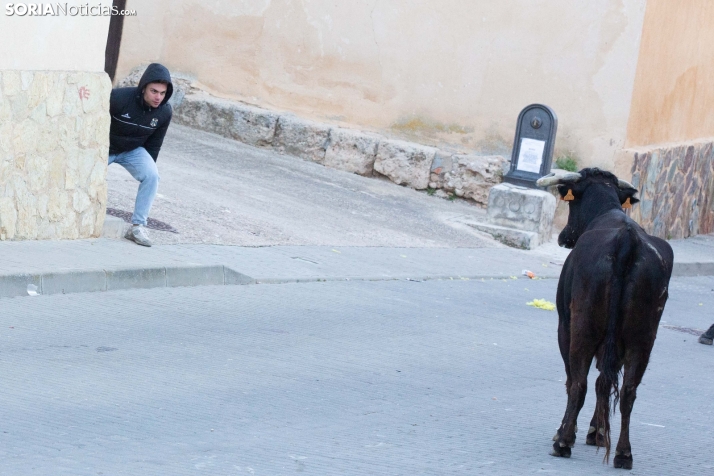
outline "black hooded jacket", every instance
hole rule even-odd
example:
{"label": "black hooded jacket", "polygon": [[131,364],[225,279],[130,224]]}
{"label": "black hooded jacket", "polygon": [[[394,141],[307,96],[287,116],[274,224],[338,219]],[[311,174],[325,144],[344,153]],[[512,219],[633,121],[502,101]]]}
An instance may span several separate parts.
{"label": "black hooded jacket", "polygon": [[[138,87],[119,88],[112,90],[110,98],[110,113],[111,117],[109,154],[116,154],[132,150],[143,146],[152,157],[156,161],[172,116],[172,109],[168,101],[174,91],[168,69],[161,64],[153,63],[148,66],[141,78]],[[162,102],[157,108],[153,108],[145,103],[143,99],[143,91],[146,85],[160,80],[168,82],[166,94]]]}

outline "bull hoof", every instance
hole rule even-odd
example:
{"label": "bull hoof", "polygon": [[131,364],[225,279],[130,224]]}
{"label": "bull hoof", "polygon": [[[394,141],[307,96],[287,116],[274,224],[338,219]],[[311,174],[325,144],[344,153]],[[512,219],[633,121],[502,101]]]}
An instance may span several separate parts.
{"label": "bull hoof", "polygon": [[605,447],[604,433],[604,429],[600,427],[600,431],[598,431],[592,426],[590,426],[588,433],[586,437],[586,444],[592,446]]}
{"label": "bull hoof", "polygon": [[586,444],[591,446],[604,447],[606,446],[604,440],[601,435],[597,435],[596,433],[593,433],[586,436]]}
{"label": "bull hoof", "polygon": [[616,455],[614,459],[613,464],[614,468],[620,468],[624,469],[631,470],[633,466],[633,459],[631,455],[630,456],[620,455]]}
{"label": "bull hoof", "polygon": [[571,451],[570,447],[566,446],[565,447],[561,447],[559,443],[555,442],[553,445],[553,449],[550,454],[553,456],[559,457],[570,458],[571,456]]}
{"label": "bull hoof", "polygon": [[[552,439],[552,441],[556,442],[560,439],[561,435],[561,431],[562,430],[558,429]],[[577,436],[575,436],[573,441],[577,440]],[[577,425],[575,428],[575,432],[577,433]],[[574,445],[575,444],[570,444],[571,449]]]}

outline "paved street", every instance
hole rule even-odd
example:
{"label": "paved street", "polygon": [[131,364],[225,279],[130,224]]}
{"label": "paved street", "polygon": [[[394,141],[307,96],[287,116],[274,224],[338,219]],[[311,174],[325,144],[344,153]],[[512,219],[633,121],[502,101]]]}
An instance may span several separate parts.
{"label": "paved street", "polygon": [[[627,281],[646,259],[668,269],[669,297],[629,425],[632,399],[625,399],[634,468],[626,475],[714,475],[714,2],[154,1],[7,3],[0,17],[0,476],[491,476],[624,474],[613,466],[622,417],[613,407],[610,462],[604,449],[585,445],[594,408],[597,364],[577,383],[589,387],[570,459],[550,456],[568,402],[554,307],[561,273],[564,283],[595,291],[593,295],[626,293],[647,280]],[[584,274],[613,272],[607,292],[593,288],[592,278],[565,282],[573,265]],[[131,229],[138,188],[142,186],[138,212],[148,222]],[[669,242],[645,240],[643,229]]]}
{"label": "paved street", "polygon": [[[509,280],[346,282],[203,287],[89,293],[4,299],[0,324],[0,362],[3,372],[0,445],[0,475],[286,474],[409,475],[420,474],[618,474],[601,463],[603,453],[584,445],[582,430],[570,461],[549,456],[550,440],[565,408],[564,372],[555,341],[556,314],[524,305],[535,297],[554,300],[556,280]],[[714,348],[701,345],[683,328],[706,329],[714,319],[714,277],[674,279],[662,328],[632,416],[633,474],[704,474],[714,469],[710,456],[714,435],[711,424],[714,413]],[[586,429],[594,405],[590,393],[579,422]]]}
{"label": "paved street", "polygon": [[[99,240],[52,244],[29,251],[24,243],[5,244],[4,271],[11,281],[23,273],[43,273],[41,292],[48,292],[51,273],[142,268],[225,266],[264,284],[144,289],[4,299],[0,327],[0,356],[5,384],[1,417],[0,475],[343,474],[411,475],[420,474],[616,474],[614,468],[602,464],[603,453],[585,445],[583,430],[569,461],[548,456],[552,437],[565,408],[564,372],[556,341],[557,314],[525,305],[534,298],[555,299],[556,279],[515,279],[525,267],[546,278],[556,276],[567,253],[551,243],[532,252],[509,249],[463,224],[464,220],[483,219],[484,211],[466,202],[443,200],[377,179],[356,176],[178,126],[171,128],[159,162],[162,182],[152,215],[180,232],[151,231],[158,246],[147,250],[123,241]],[[697,335],[714,322],[714,277],[675,278],[648,372],[639,391],[632,420],[633,474],[703,474],[714,467],[709,457],[714,439],[714,348],[697,344]],[[676,242],[679,275],[711,274],[711,236]],[[119,166],[109,167],[109,207],[131,211],[137,183]],[[595,404],[591,390],[579,426],[586,429]],[[619,433],[619,414],[614,421],[613,442]]]}

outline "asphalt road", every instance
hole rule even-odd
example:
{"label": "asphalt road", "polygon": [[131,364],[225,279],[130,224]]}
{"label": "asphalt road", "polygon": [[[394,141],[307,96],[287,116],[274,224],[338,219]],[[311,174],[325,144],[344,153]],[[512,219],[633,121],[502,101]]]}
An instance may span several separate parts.
{"label": "asphalt road", "polygon": [[[558,473],[563,474],[616,474],[616,469],[602,465],[603,453],[585,445],[581,433],[570,460],[547,455],[565,406],[564,374],[556,343],[557,314],[524,305],[535,297],[554,300],[556,280],[346,282],[178,288],[4,299],[0,325],[0,366],[4,380],[0,413],[0,475],[110,475],[247,474],[254,475],[313,474],[446,475]],[[698,344],[688,329],[705,329],[713,322],[714,278],[681,278],[672,281],[670,299],[656,345],[633,412],[631,435],[635,467],[630,474],[705,474],[713,470],[714,348]],[[580,418],[580,428],[586,428],[594,406],[591,391]]]}
{"label": "asphalt road", "polygon": [[[282,245],[384,246],[399,247],[462,247],[503,246],[460,222],[464,219],[483,219],[486,211],[464,200],[449,201],[394,184],[385,179],[368,178],[328,168],[269,150],[256,148],[212,134],[172,124],[157,162],[161,178],[158,195],[150,216],[174,227],[179,233],[150,231],[156,244],[189,243],[229,244],[251,246]],[[130,212],[133,208],[138,184],[119,164],[108,167],[108,207]]]}

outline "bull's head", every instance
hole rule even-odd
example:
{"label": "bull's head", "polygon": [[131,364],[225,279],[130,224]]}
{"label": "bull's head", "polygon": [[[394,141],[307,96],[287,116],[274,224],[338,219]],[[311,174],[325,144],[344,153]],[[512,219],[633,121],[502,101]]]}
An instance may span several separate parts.
{"label": "bull's head", "polygon": [[615,210],[622,210],[623,205],[628,206],[640,201],[633,196],[638,192],[634,186],[610,173],[596,168],[587,168],[577,172],[566,172],[552,173],[541,178],[535,184],[540,187],[556,186],[561,197],[569,202],[569,210],[568,223],[558,237],[558,244],[563,247],[570,248],[574,247],[578,239],[592,220],[605,213]]}

